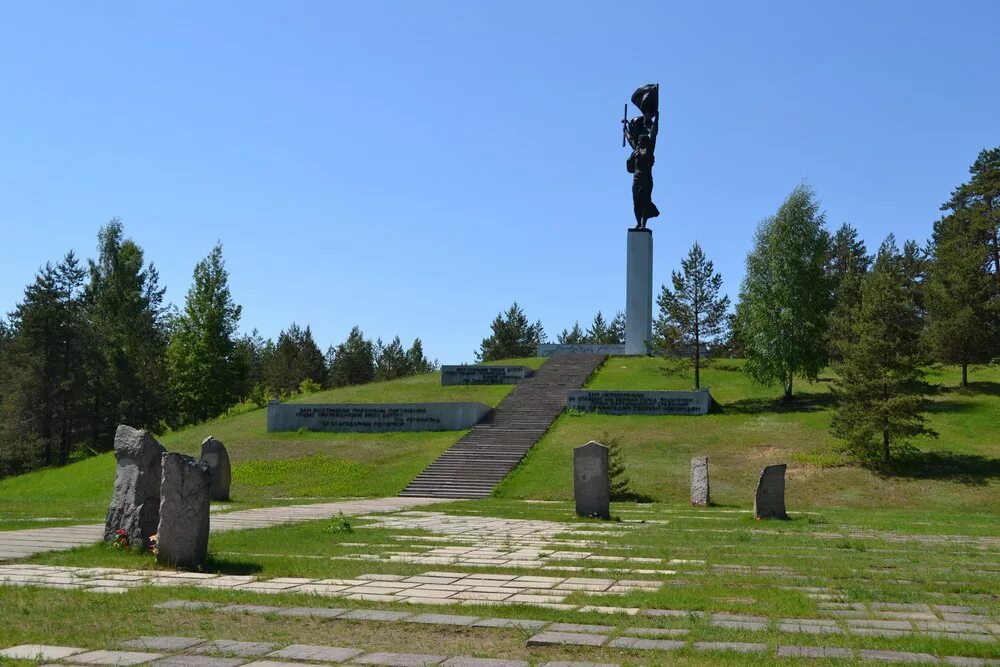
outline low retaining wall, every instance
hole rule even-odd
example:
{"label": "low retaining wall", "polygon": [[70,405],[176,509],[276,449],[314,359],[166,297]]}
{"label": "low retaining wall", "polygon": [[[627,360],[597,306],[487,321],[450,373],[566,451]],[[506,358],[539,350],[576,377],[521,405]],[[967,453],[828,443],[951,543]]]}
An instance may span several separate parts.
{"label": "low retaining wall", "polygon": [[532,375],[533,371],[529,368],[524,366],[475,365],[446,365],[441,367],[441,375],[442,385],[481,385],[514,384]]}
{"label": "low retaining wall", "polygon": [[273,400],[267,408],[267,432],[297,431],[301,428],[313,431],[338,432],[396,432],[465,430],[473,427],[492,410],[489,406],[478,402],[434,403],[367,404],[329,404],[279,403]]}
{"label": "low retaining wall", "polygon": [[640,391],[618,390],[572,390],[568,392],[567,409],[618,415],[702,415],[707,413],[712,403],[712,398],[707,388],[697,391]]}

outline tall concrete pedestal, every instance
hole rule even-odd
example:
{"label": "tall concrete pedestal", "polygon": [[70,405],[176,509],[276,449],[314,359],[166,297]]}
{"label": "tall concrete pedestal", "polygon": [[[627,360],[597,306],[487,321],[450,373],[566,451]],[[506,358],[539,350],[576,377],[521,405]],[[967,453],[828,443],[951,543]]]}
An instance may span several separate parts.
{"label": "tall concrete pedestal", "polygon": [[652,315],[653,293],[652,267],[653,261],[653,245],[651,229],[629,229],[627,236],[627,277],[625,350],[628,355],[645,355],[650,353],[650,345],[652,338]]}

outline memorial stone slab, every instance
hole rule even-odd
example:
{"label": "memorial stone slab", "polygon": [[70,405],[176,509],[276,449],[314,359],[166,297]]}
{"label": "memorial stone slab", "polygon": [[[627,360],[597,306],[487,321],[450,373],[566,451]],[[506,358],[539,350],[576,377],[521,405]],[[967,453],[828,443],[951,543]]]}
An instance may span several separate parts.
{"label": "memorial stone slab", "polygon": [[184,567],[195,567],[203,563],[207,555],[209,528],[209,491],[211,483],[211,473],[207,462],[177,453],[167,453],[162,456],[161,500],[157,544],[157,561],[168,565]]}
{"label": "memorial stone slab", "polygon": [[119,528],[127,533],[129,544],[134,547],[145,548],[149,547],[149,538],[156,533],[159,520],[160,488],[162,471],[161,458],[166,451],[147,431],[135,429],[125,425],[119,425],[115,433],[114,448],[117,465],[113,495],[106,517],[104,536],[105,541],[112,542],[116,540]]}
{"label": "memorial stone slab", "polygon": [[537,356],[543,357],[547,357],[559,354],[596,354],[612,356],[622,356],[628,354],[624,344],[539,344],[537,347]]}
{"label": "memorial stone slab", "polygon": [[594,516],[604,519],[610,519],[610,486],[608,448],[595,440],[574,449],[574,494],[576,513],[580,516]]}
{"label": "memorial stone slab", "polygon": [[759,519],[766,519],[773,518],[784,519],[788,518],[785,505],[785,478],[786,464],[776,464],[767,466],[762,470],[755,495],[754,506],[754,518]]}
{"label": "memorial stone slab", "polygon": [[617,390],[572,390],[568,392],[567,409],[616,415],[706,415],[712,402],[712,398],[707,388],[696,391],[639,391]]}
{"label": "memorial stone slab", "polygon": [[273,401],[268,404],[267,419],[267,432],[295,431],[300,429],[328,432],[362,432],[367,433],[384,432],[445,431],[470,429],[482,420],[491,410],[487,405],[478,402],[378,404],[285,404]]}
{"label": "memorial stone slab", "polygon": [[207,463],[211,472],[211,483],[210,494],[211,500],[226,501],[230,500],[231,472],[231,466],[228,453],[222,442],[210,436],[202,442],[201,451],[201,459]]}
{"label": "memorial stone slab", "polygon": [[691,459],[690,501],[692,505],[700,507],[707,507],[710,503],[710,489],[709,482],[708,461],[708,457],[695,457]]}
{"label": "memorial stone slab", "polygon": [[446,365],[441,367],[441,378],[443,386],[458,385],[482,385],[515,384],[532,375],[533,370],[525,366],[475,365]]}

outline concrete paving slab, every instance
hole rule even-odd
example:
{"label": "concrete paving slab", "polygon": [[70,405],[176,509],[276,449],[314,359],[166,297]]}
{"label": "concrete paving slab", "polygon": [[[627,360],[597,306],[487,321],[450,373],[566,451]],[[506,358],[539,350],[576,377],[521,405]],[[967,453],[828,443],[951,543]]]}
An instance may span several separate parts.
{"label": "concrete paving slab", "polygon": [[125,641],[120,644],[124,647],[134,649],[147,650],[179,651],[204,643],[206,640],[198,638],[169,636],[144,636],[136,639]]}
{"label": "concrete paving slab", "polygon": [[615,630],[614,626],[600,625],[594,625],[570,623],[553,623],[548,629],[549,631],[562,632],[591,633],[609,633]]}
{"label": "concrete paving slab", "polygon": [[6,649],[0,650],[0,657],[21,660],[59,660],[76,654],[85,653],[88,649],[73,647],[31,644],[25,644],[12,647]]}
{"label": "concrete paving slab", "polygon": [[730,651],[742,653],[761,653],[767,651],[767,645],[760,643],[734,642],[695,642],[693,646],[695,650],[704,651]]}
{"label": "concrete paving slab", "polygon": [[455,657],[449,659],[442,663],[443,667],[529,667],[529,663],[517,660],[493,659],[489,659],[469,657]]}
{"label": "concrete paving slab", "polygon": [[98,650],[71,656],[65,660],[71,664],[90,665],[112,665],[121,666],[145,664],[165,656],[161,653],[155,653],[102,650]]}
{"label": "concrete paving slab", "polygon": [[847,658],[853,656],[850,649],[835,647],[793,646],[778,646],[777,653],[778,657],[830,658]]}
{"label": "concrete paving slab", "polygon": [[405,612],[368,609],[357,609],[343,613],[340,618],[347,619],[377,621],[391,622],[403,620],[413,614]]}
{"label": "concrete paving slab", "polygon": [[527,646],[571,645],[588,646],[602,646],[608,639],[607,635],[558,632],[542,632],[531,637],[527,642]]}
{"label": "concrete paving slab", "polygon": [[194,648],[190,652],[199,654],[216,653],[243,656],[247,657],[264,655],[276,649],[278,645],[274,643],[264,642],[256,642],[225,640],[215,640],[206,643]]}
{"label": "concrete paving slab", "polygon": [[351,648],[335,647],[315,645],[294,644],[277,651],[267,654],[266,658],[279,658],[303,661],[323,661],[342,662],[361,654],[363,651]]}
{"label": "concrete paving slab", "polygon": [[341,608],[317,607],[293,607],[283,609],[277,614],[282,616],[299,617],[334,618],[338,618],[349,610]]}
{"label": "concrete paving slab", "polygon": [[380,665],[392,667],[425,667],[442,663],[448,657],[423,654],[397,653],[380,652],[378,653],[372,653],[353,659],[356,664]]}
{"label": "concrete paving slab", "polygon": [[151,663],[151,667],[238,667],[244,664],[245,660],[238,658],[226,658],[212,657],[197,655],[179,655],[160,659]]}
{"label": "concrete paving slab", "polygon": [[481,619],[480,617],[459,615],[426,613],[415,615],[405,619],[405,622],[412,623],[433,624],[459,626],[468,626]]}
{"label": "concrete paving slab", "polygon": [[473,623],[474,627],[512,628],[516,628],[532,630],[536,630],[546,625],[548,621],[524,619],[492,618],[486,618]]}
{"label": "concrete paving slab", "polygon": [[631,637],[618,637],[610,642],[608,646],[616,648],[650,650],[673,650],[683,648],[687,645],[685,641],[647,639]]}

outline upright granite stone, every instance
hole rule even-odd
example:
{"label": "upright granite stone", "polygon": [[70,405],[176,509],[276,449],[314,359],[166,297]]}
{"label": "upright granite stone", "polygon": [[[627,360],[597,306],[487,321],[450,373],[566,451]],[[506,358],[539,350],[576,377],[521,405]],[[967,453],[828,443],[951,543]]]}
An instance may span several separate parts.
{"label": "upright granite stone", "polygon": [[594,440],[574,449],[574,494],[576,513],[580,516],[594,516],[604,519],[610,519],[610,496],[609,455],[607,447]]}
{"label": "upright granite stone", "polygon": [[708,461],[708,457],[693,457],[691,461],[690,494],[690,501],[693,506],[705,507],[710,504],[710,489],[709,482]]}
{"label": "upright granite stone", "polygon": [[210,496],[211,500],[226,501],[230,499],[231,474],[231,466],[228,453],[222,442],[210,436],[202,442],[201,459],[207,463],[211,472],[211,483]]}
{"label": "upright granite stone", "polygon": [[157,562],[173,566],[196,567],[206,559],[209,533],[209,490],[213,478],[208,464],[202,460],[176,453],[167,453],[162,456],[162,469],[161,498],[157,536]]}
{"label": "upright granite stone", "polygon": [[784,519],[788,518],[785,505],[785,478],[786,464],[775,464],[765,467],[761,473],[755,496],[754,507],[754,518],[759,519],[766,519],[773,518]]}
{"label": "upright granite stone", "polygon": [[117,465],[113,495],[106,517],[104,536],[106,542],[116,541],[118,529],[127,532],[130,547],[148,548],[150,536],[156,533],[159,520],[161,474],[161,458],[165,450],[148,432],[120,424],[115,433],[114,448]]}

